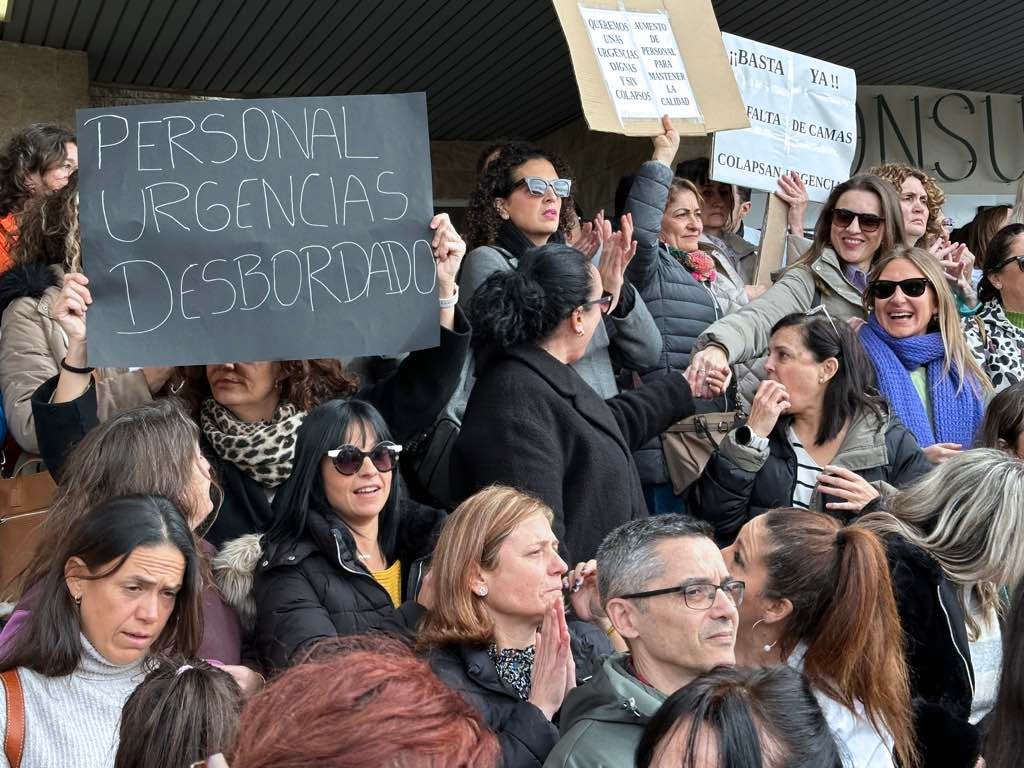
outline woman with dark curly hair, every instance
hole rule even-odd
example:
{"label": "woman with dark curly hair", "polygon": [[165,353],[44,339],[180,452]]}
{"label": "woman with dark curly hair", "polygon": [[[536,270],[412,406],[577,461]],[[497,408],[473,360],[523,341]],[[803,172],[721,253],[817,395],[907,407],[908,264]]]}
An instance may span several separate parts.
{"label": "woman with dark curly hair", "polygon": [[[478,375],[453,452],[453,485],[460,500],[491,484],[508,485],[538,497],[554,511],[553,531],[574,563],[592,558],[605,533],[619,524],[646,515],[646,506],[632,452],[694,410],[693,397],[680,372],[660,372],[650,376],[644,387],[603,400],[570,366],[583,356],[594,333],[613,303],[613,295],[602,286],[600,273],[581,252],[565,245],[549,244],[526,251],[517,269],[495,272],[480,287],[470,305]],[[624,230],[604,242],[605,252],[636,250]]]}
{"label": "woman with dark curly hair", "polygon": [[[391,376],[363,389],[340,361],[334,359],[222,363],[185,369],[185,385],[171,385],[191,402],[202,432],[201,445],[225,494],[217,519],[205,538],[219,548],[224,541],[269,528],[273,518],[270,502],[276,490],[291,475],[296,432],[307,411],[326,400],[356,396],[377,408],[392,427],[396,440],[407,440],[427,429],[455,391],[469,344],[469,328],[455,305],[455,277],[466,246],[443,213],[431,221],[440,297],[441,346],[410,353]],[[67,367],[61,369],[51,401],[58,403],[79,402],[93,382],[85,367],[86,311],[92,300],[85,276],[71,274],[49,312],[68,337]],[[173,375],[171,368],[166,370],[165,380]],[[94,412],[78,418],[95,418]]]}
{"label": "woman with dark curly hair", "polygon": [[76,138],[73,133],[57,125],[38,123],[29,126],[12,136],[0,152],[0,274],[14,265],[10,255],[18,236],[18,218],[31,198],[63,188],[78,165]]}
{"label": "woman with dark curly hair", "polygon": [[[577,220],[571,195],[573,181],[568,167],[556,156],[534,146],[516,142],[506,144],[488,165],[471,197],[466,223],[466,238],[470,248],[459,276],[460,303],[465,308],[486,278],[496,272],[516,269],[524,253],[530,248],[551,243],[565,243],[570,224]],[[626,369],[645,370],[657,365],[662,351],[661,336],[645,304],[623,275],[628,264],[602,253],[599,266],[604,287],[613,297],[609,311],[599,324],[585,353],[572,367],[605,399],[619,393],[608,350],[614,345],[617,359]],[[598,237],[611,236],[611,226],[599,215],[596,228]],[[589,250],[585,245],[575,243],[584,251]],[[625,223],[631,229],[631,220]]]}
{"label": "woman with dark curly hair", "polygon": [[[81,245],[79,233],[77,174],[73,174],[62,190],[31,201],[20,217],[20,236],[13,252],[15,265],[0,276],[0,383],[9,430],[22,449],[32,454],[40,452],[31,405],[32,395],[40,385],[58,374],[64,365],[77,367],[86,365],[84,344],[79,347],[58,316],[62,282],[67,281],[85,281],[81,273]],[[95,380],[97,408],[99,420],[105,420],[120,410],[147,402],[163,387],[171,368],[149,368],[132,371],[126,368],[97,369],[94,376],[84,377],[89,382]]]}

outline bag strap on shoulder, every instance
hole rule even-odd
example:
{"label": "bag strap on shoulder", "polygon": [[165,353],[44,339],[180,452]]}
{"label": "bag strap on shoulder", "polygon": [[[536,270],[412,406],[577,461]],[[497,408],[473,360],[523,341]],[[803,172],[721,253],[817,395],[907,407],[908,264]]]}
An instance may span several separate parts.
{"label": "bag strap on shoulder", "polygon": [[11,768],[20,768],[23,756],[26,727],[26,714],[24,694],[20,679],[16,669],[10,669],[0,674],[0,680],[4,689],[7,719],[4,741],[4,751]]}

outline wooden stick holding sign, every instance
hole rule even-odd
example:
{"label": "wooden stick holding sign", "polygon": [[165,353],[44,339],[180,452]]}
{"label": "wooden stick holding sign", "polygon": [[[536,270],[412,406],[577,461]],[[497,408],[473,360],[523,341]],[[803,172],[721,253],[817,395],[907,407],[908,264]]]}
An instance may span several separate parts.
{"label": "wooden stick holding sign", "polygon": [[755,269],[754,284],[768,286],[772,284],[772,275],[783,266],[786,252],[786,237],[789,231],[788,219],[791,206],[775,194],[769,194],[763,218],[757,265]]}

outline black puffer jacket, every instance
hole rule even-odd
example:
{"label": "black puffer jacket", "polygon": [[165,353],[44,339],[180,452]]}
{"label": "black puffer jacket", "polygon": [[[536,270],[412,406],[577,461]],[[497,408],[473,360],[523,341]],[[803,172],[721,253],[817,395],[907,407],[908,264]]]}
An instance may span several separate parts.
{"label": "black puffer jacket", "polygon": [[254,588],[256,611],[255,645],[264,666],[269,669],[282,669],[294,661],[295,655],[317,640],[338,635],[355,635],[377,630],[410,637],[424,610],[414,601],[444,517],[444,512],[404,500],[401,505],[396,550],[389,559],[401,561],[404,603],[396,609],[387,593],[359,560],[352,535],[341,521],[330,513],[310,512],[308,535],[292,542],[269,544],[256,570]]}
{"label": "black puffer jacket", "polygon": [[[696,280],[659,240],[662,218],[668,201],[669,187],[673,177],[672,169],[656,160],[643,163],[635,177],[626,202],[625,211],[632,214],[637,251],[627,270],[627,276],[640,294],[661,333],[664,346],[658,368],[639,371],[642,375],[654,370],[684,370],[688,367],[694,342],[720,315],[718,305],[710,289]],[[642,483],[663,483],[669,480],[659,436],[634,454]],[[711,401],[701,401],[696,404],[699,414],[726,409],[725,400],[721,398]]]}
{"label": "black puffer jacket", "polygon": [[946,578],[937,562],[928,554],[899,536],[887,537],[886,545],[893,585],[903,630],[914,708],[915,729],[924,768],[973,768],[980,753],[980,736],[977,728],[969,722],[974,686],[974,675],[963,609],[950,582]]}
{"label": "black puffer jacket", "polygon": [[516,692],[501,681],[494,664],[484,646],[449,645],[432,651],[427,657],[434,672],[446,685],[460,694],[480,712],[489,728],[497,734],[502,750],[504,768],[540,768],[558,740],[558,730],[535,705],[520,699]]}
{"label": "black puffer jacket", "polygon": [[[797,460],[786,434],[786,420],[780,420],[770,435],[767,451],[759,451],[737,441],[737,429],[727,435],[709,461],[699,479],[690,487],[687,508],[690,513],[707,521],[714,527],[719,546],[730,545],[746,521],[771,509],[790,506],[797,477]],[[916,479],[934,466],[925,457],[912,434],[893,415],[882,419],[865,411],[855,418],[831,463],[852,470],[871,483],[900,487]],[[815,492],[810,508],[828,512],[824,504],[841,499],[823,496]]]}

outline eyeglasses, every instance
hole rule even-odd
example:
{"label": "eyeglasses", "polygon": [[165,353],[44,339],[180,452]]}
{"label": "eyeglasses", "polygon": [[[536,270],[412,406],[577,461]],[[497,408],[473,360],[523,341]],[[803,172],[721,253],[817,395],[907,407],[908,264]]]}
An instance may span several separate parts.
{"label": "eyeglasses", "polygon": [[995,266],[990,272],[994,273],[999,271],[1012,262],[1016,261],[1019,268],[1024,273],[1024,255],[1021,256],[1014,256],[1006,259]]}
{"label": "eyeglasses", "polygon": [[738,607],[742,604],[745,588],[745,582],[738,580],[730,580],[718,585],[708,582],[686,583],[679,586],[628,594],[619,596],[624,599],[637,599],[675,593],[681,593],[687,607],[694,610],[706,610],[713,605],[718,589],[722,591],[733,604]]}
{"label": "eyeglasses", "polygon": [[887,299],[894,295],[897,286],[907,298],[916,298],[922,296],[931,284],[928,278],[912,278],[899,281],[883,280],[876,280],[867,287],[874,299]]}
{"label": "eyeglasses", "polygon": [[852,225],[854,219],[858,220],[861,231],[868,233],[872,233],[878,230],[884,220],[881,216],[865,213],[856,212],[840,208],[835,208],[832,213],[832,219],[835,224],[844,229]]}
{"label": "eyeglasses", "polygon": [[544,195],[549,185],[557,197],[564,198],[569,196],[572,183],[570,179],[558,179],[548,180],[540,177],[532,176],[526,176],[515,182],[512,186],[512,190],[524,185],[526,186],[530,194],[539,197]]}
{"label": "eyeglasses", "polygon": [[805,313],[805,317],[812,317],[819,314],[823,314],[830,324],[838,337],[841,339],[841,335],[832,317],[824,304],[820,304],[812,308]]}
{"label": "eyeglasses", "polygon": [[402,446],[387,442],[381,442],[369,451],[364,451],[353,445],[347,444],[326,452],[327,456],[332,459],[334,468],[342,475],[350,476],[359,472],[363,465],[364,459],[368,457],[376,469],[381,472],[391,472],[397,464],[398,456],[402,450]]}
{"label": "eyeglasses", "polygon": [[581,304],[581,309],[592,305],[596,305],[600,306],[602,314],[607,314],[614,298],[610,292],[604,291],[600,298],[587,301]]}

